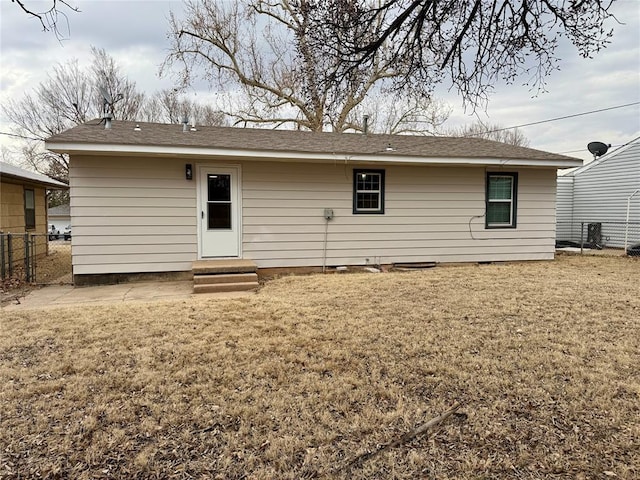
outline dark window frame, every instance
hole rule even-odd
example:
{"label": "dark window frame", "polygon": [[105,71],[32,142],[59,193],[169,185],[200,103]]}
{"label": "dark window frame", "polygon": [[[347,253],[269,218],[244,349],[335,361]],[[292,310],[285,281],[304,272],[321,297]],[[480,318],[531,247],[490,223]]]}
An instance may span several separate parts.
{"label": "dark window frame", "polygon": [[[385,213],[385,169],[354,169],[353,172],[353,214],[363,215],[371,214],[376,215],[380,215]],[[380,175],[380,185],[379,192],[373,191],[369,191],[375,193],[379,193],[379,209],[358,209],[357,205],[358,203],[358,194],[367,192],[365,191],[358,191],[357,186],[358,176],[363,174],[371,174]]]}
{"label": "dark window frame", "polygon": [[[36,202],[35,189],[24,188],[24,212],[25,226],[25,230],[32,230],[36,228]],[[33,207],[28,209],[27,204],[27,196],[29,192],[31,193],[33,202]]]}
{"label": "dark window frame", "polygon": [[[513,229],[517,228],[517,210],[518,176],[518,172],[487,172],[485,180],[485,229]],[[491,204],[506,203],[508,202],[497,200],[491,201],[489,197],[489,186],[491,177],[510,177],[512,180],[512,194],[510,202],[511,208],[511,222],[508,224],[489,224],[489,210]]]}

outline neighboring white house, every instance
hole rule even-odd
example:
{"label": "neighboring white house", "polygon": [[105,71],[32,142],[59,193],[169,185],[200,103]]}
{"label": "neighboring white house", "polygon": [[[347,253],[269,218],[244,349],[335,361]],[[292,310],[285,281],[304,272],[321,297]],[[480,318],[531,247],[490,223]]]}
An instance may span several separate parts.
{"label": "neighboring white house", "polygon": [[55,225],[56,229],[62,232],[67,226],[71,224],[70,209],[70,204],[64,204],[54,207],[50,207],[48,210],[48,220],[49,224]]}
{"label": "neighboring white house", "polygon": [[424,262],[464,262],[554,259],[555,238],[556,169],[580,166],[580,159],[475,138],[460,138],[348,134],[155,124],[114,121],[109,129],[96,120],[47,139],[47,149],[70,155],[71,214],[73,227],[73,267],[75,277],[117,273],[190,271],[192,262],[203,259],[237,258],[253,260],[260,269]]}
{"label": "neighboring white house", "polygon": [[[582,240],[586,242],[611,247],[623,247],[626,228],[627,205],[629,204],[629,223],[640,223],[640,191],[633,195],[640,187],[640,137],[623,146],[563,176],[558,176],[557,205],[557,242],[578,243]],[[633,243],[640,243],[640,226],[630,225],[628,242]]]}

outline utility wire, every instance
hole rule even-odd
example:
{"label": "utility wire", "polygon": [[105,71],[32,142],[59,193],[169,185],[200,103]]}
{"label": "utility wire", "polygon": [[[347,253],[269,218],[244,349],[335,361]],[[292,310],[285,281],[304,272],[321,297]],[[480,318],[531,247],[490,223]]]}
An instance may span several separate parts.
{"label": "utility wire", "polygon": [[[583,152],[584,151],[584,147],[583,149],[573,150],[572,151],[558,152],[558,154],[566,154],[579,152]],[[634,141],[631,141],[624,144],[618,145],[609,145],[609,148],[620,148],[628,145]]]}
{"label": "utility wire", "polygon": [[565,154],[569,154],[573,153],[584,152],[584,148],[580,148],[582,149],[578,149],[570,151],[557,152],[555,153],[563,155]]}
{"label": "utility wire", "polygon": [[18,138],[32,140],[41,141],[44,139],[32,137],[15,134],[10,133],[6,132],[0,131],[0,135],[4,135]]}
{"label": "utility wire", "polygon": [[466,136],[477,136],[497,132],[530,126],[535,125],[582,116],[606,111],[632,106],[640,104],[640,101],[631,103],[594,110],[555,118],[534,122],[498,129],[486,131],[478,133],[467,134]]}
{"label": "utility wire", "polygon": [[[626,104],[619,105],[580,113],[538,121],[514,126],[474,133],[465,134],[465,137],[471,137],[518,128],[541,124],[577,117],[596,113],[638,105],[640,104],[640,102],[634,102]],[[583,150],[575,150],[571,152],[562,152],[565,153],[575,153]]]}

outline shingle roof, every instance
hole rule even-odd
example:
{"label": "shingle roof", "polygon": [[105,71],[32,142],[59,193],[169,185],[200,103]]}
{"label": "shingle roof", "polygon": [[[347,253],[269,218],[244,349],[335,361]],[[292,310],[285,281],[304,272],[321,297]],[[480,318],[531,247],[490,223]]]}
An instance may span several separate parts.
{"label": "shingle roof", "polygon": [[58,189],[65,189],[69,187],[67,185],[44,175],[29,171],[4,162],[0,162],[0,177],[4,177],[17,179]]}
{"label": "shingle roof", "polygon": [[64,204],[62,205],[57,206],[49,208],[48,209],[48,215],[51,216],[70,216],[70,205],[68,204]]}
{"label": "shingle roof", "polygon": [[[582,160],[529,148],[520,147],[477,138],[340,133],[261,129],[196,126],[196,131],[183,131],[183,125],[119,121],[113,121],[111,129],[105,129],[99,120],[93,120],[47,139],[47,147],[60,152],[73,143],[77,151],[81,145],[120,145],[165,147],[207,148],[254,151],[357,155],[378,154],[384,153],[390,157],[461,158],[523,159],[528,160],[576,162]],[[139,132],[133,129],[139,125]]]}

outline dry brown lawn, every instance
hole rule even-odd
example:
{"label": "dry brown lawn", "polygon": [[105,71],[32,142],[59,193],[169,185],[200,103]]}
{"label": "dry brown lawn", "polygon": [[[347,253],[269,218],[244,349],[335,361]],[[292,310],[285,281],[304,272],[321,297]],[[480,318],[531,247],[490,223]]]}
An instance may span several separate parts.
{"label": "dry brown lawn", "polygon": [[68,241],[64,243],[50,243],[49,248],[49,254],[37,260],[36,265],[36,283],[40,284],[57,283],[72,283],[71,272],[72,274],[71,249],[71,245]]}
{"label": "dry brown lawn", "polygon": [[[200,298],[188,301],[3,313],[0,341],[0,478],[168,478],[273,479],[328,478],[352,479],[423,478],[447,479],[512,478],[631,479],[640,478],[640,312],[638,259],[566,256],[552,262],[441,267],[420,272],[287,277],[268,282],[256,296],[225,300]],[[464,406],[429,433],[350,466],[351,460],[388,444],[446,410],[457,401]]]}

